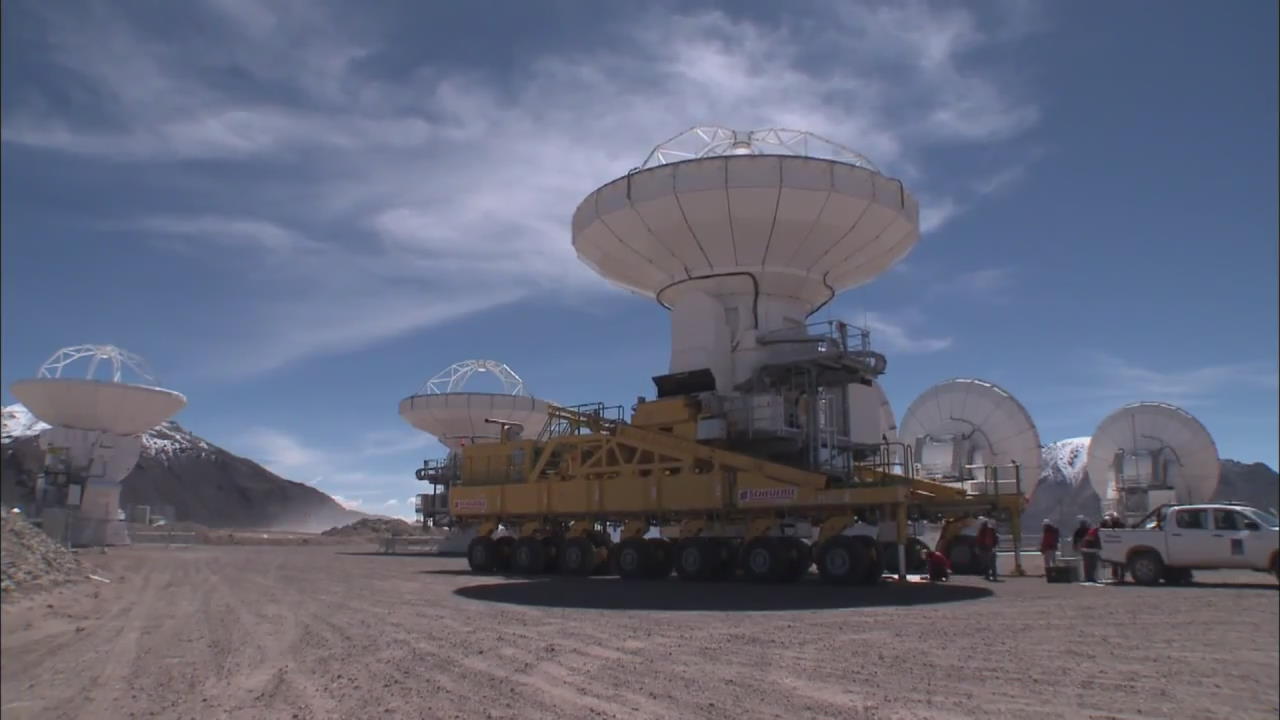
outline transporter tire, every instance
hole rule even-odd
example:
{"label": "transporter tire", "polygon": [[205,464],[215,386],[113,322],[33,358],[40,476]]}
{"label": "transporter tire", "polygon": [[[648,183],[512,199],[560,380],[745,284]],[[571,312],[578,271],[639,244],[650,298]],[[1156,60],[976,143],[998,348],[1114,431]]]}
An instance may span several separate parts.
{"label": "transporter tire", "polygon": [[467,552],[468,563],[472,572],[483,573],[491,572],[495,569],[498,554],[496,544],[492,538],[485,536],[473,538],[468,545]]}
{"label": "transporter tire", "polygon": [[511,566],[511,558],[516,539],[514,536],[506,535],[495,539],[495,564],[494,568],[496,571],[505,572],[509,571]]}
{"label": "transporter tire", "polygon": [[837,535],[820,543],[816,554],[816,561],[819,573],[823,580],[828,583],[842,585],[852,584],[865,577],[869,563],[865,546],[848,536]]}
{"label": "transporter tire", "polygon": [[740,563],[745,577],[752,582],[777,582],[785,577],[790,566],[788,549],[781,538],[771,537],[757,537],[747,542],[741,552]]}
{"label": "transporter tire", "polygon": [[617,543],[614,562],[618,575],[625,580],[648,578],[653,564],[654,547],[643,538],[630,538]]}
{"label": "transporter tire", "polygon": [[704,581],[712,579],[720,575],[723,565],[721,545],[714,540],[706,538],[689,538],[678,542],[675,551],[675,569],[680,579],[688,581]]}
{"label": "transporter tire", "polygon": [[[905,551],[906,555],[906,574],[927,574],[927,565],[923,554],[929,550],[928,545],[921,539],[915,536],[908,538]],[[898,555],[896,543],[881,543],[879,547],[884,571],[894,574],[898,573]]]}
{"label": "transporter tire", "polygon": [[549,535],[542,538],[542,545],[543,543],[546,558],[542,572],[553,573],[557,571],[559,565],[560,551],[562,546],[563,540],[562,536],[554,535]]}
{"label": "transporter tire", "polygon": [[514,544],[511,559],[511,571],[517,574],[532,575],[544,572],[547,560],[546,553],[546,546],[542,539],[529,536],[518,538]]}
{"label": "transporter tire", "polygon": [[1149,586],[1158,584],[1165,573],[1165,568],[1162,560],[1158,553],[1151,551],[1143,551],[1133,555],[1127,563],[1129,572],[1136,584]]}
{"label": "transporter tire", "polygon": [[882,557],[880,549],[875,542],[869,539],[863,539],[861,543],[866,552],[867,561],[865,570],[858,584],[867,585],[878,585],[884,570]]}
{"label": "transporter tire", "polygon": [[585,537],[572,537],[564,540],[559,549],[559,569],[561,573],[566,575],[587,576],[594,571],[598,563],[596,546],[591,540]]}
{"label": "transporter tire", "polygon": [[653,579],[661,579],[669,577],[673,570],[675,559],[675,546],[669,541],[662,538],[650,538],[646,540],[652,548],[652,558],[649,570],[649,577]]}
{"label": "transporter tire", "polygon": [[807,575],[813,563],[813,554],[812,547],[802,539],[797,537],[780,538],[784,545],[784,551],[788,558],[788,565],[784,580],[790,582],[795,582]]}
{"label": "transporter tire", "polygon": [[613,543],[611,538],[607,532],[595,530],[588,533],[587,536],[598,550],[597,555],[597,562],[591,574],[598,575],[606,575],[610,574]]}

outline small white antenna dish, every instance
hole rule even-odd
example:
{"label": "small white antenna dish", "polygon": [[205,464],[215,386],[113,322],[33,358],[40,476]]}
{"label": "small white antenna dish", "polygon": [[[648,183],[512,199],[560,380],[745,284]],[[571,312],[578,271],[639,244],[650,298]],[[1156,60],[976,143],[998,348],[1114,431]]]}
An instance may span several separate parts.
{"label": "small white antenna dish", "polygon": [[1140,402],[1121,407],[1102,420],[1091,439],[1086,467],[1092,487],[1102,500],[1105,511],[1116,511],[1129,520],[1139,519],[1160,504],[1209,502],[1218,486],[1221,471],[1218,452],[1212,436],[1196,418],[1180,408],[1161,402]]}
{"label": "small white antenna dish", "polygon": [[[140,357],[111,345],[83,345],[59,349],[38,369],[36,377],[13,382],[11,392],[36,417],[51,426],[40,433],[39,442],[45,453],[45,472],[37,489],[36,506],[46,529],[64,528],[67,540],[76,545],[116,545],[130,542],[119,514],[120,483],[136,464],[142,447],[140,435],[163,422],[184,407],[187,400],[182,394],[161,388]],[[72,364],[84,360],[87,368],[82,377],[72,373]],[[99,379],[100,371],[107,377]]]}
{"label": "small white antenna dish", "polygon": [[[995,384],[977,379],[952,379],[929,388],[913,401],[899,425],[899,438],[913,450],[914,460],[926,477],[944,480],[995,480],[1000,493],[1012,492],[1014,478],[1011,471],[1004,467],[1016,462],[1020,467],[1023,494],[1030,494],[1039,478],[1041,462],[1040,438],[1034,422],[1023,406],[1009,393]],[[996,478],[973,477],[974,466],[1001,466]]]}
{"label": "small white antenna dish", "polygon": [[[403,399],[399,405],[399,414],[412,426],[433,436],[452,451],[469,444],[498,441],[502,424],[495,424],[492,420],[518,426],[524,438],[536,437],[544,426],[548,412],[548,403],[529,395],[521,378],[506,364],[492,360],[467,360],[452,364],[423,383],[416,394]],[[471,392],[465,390],[466,383],[478,373],[490,373],[502,382],[502,393]]]}

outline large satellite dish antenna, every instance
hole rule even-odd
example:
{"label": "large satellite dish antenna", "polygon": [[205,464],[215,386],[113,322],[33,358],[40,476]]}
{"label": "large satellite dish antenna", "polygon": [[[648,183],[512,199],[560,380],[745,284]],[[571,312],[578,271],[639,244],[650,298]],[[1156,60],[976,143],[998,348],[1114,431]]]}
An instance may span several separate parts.
{"label": "large satellite dish antenna", "polygon": [[1211,435],[1195,417],[1178,407],[1161,402],[1140,402],[1121,407],[1101,421],[1090,440],[1087,467],[1090,483],[1108,511],[1114,511],[1131,520],[1144,516],[1153,508],[1166,503],[1204,503],[1211,499],[1218,485],[1221,471],[1217,448]]}
{"label": "large satellite dish antenna", "polygon": [[[425,381],[416,393],[400,401],[399,414],[412,426],[434,436],[453,452],[467,444],[499,440],[503,427],[488,420],[519,424],[521,438],[535,438],[542,429],[548,413],[548,402],[529,396],[522,380],[508,365],[492,360],[469,360],[453,364]],[[467,392],[464,387],[478,374],[490,374],[499,380],[503,389],[501,393]]]}
{"label": "large satellite dish antenna", "polygon": [[657,301],[672,312],[671,373],[710,369],[721,392],[733,392],[769,359],[769,338],[778,343],[778,332],[803,331],[805,319],[840,292],[866,283],[904,257],[918,241],[918,205],[899,180],[884,176],[861,154],[808,132],[780,129],[740,131],[719,127],[694,127],[655,147],[638,168],[592,192],[578,207],[573,218],[573,245],[580,260],[617,285]]}
{"label": "large satellite dish antenna", "polygon": [[[1015,477],[1007,467],[1016,462],[1020,467],[1023,494],[1029,494],[1040,475],[1041,453],[1039,434],[1033,421],[1023,406],[1009,393],[995,384],[977,379],[952,379],[931,387],[913,401],[899,425],[899,438],[913,450],[914,461],[923,476],[934,479],[962,481],[975,492],[990,492],[984,481],[995,480],[1000,493],[1013,493]],[[977,466],[994,466],[999,468],[994,478],[984,476]]]}
{"label": "large satellite dish antenna", "polygon": [[[110,345],[83,345],[59,349],[40,367],[35,378],[15,381],[9,389],[31,414],[51,427],[40,432],[39,443],[46,453],[45,477],[37,490],[37,512],[46,516],[46,530],[56,527],[72,545],[127,545],[128,537],[119,514],[120,483],[136,464],[141,451],[141,434],[162,423],[185,406],[186,398],[180,393],[161,388],[140,357]],[[85,371],[76,373],[77,365],[84,365]]]}

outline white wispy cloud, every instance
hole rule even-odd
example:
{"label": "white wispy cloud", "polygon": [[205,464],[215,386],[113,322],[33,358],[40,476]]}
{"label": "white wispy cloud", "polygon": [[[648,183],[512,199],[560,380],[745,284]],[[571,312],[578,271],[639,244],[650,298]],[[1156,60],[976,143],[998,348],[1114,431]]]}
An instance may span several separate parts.
{"label": "white wispy cloud", "polygon": [[1227,390],[1252,390],[1275,391],[1280,384],[1276,365],[1263,362],[1229,363],[1171,370],[1143,367],[1109,353],[1095,352],[1089,354],[1098,380],[1097,385],[1083,390],[1110,397],[1123,398],[1129,401],[1156,400],[1191,406],[1200,404]]}
{"label": "white wispy cloud", "polygon": [[872,344],[877,349],[900,354],[922,354],[936,352],[949,348],[953,341],[951,337],[929,337],[910,329],[910,323],[900,319],[892,319],[880,313],[865,313],[865,323],[871,332]]}
{"label": "white wispy cloud", "polygon": [[[574,258],[567,222],[581,197],[634,166],[655,142],[690,125],[712,122],[744,128],[778,126],[808,129],[854,146],[930,200],[922,206],[922,229],[933,232],[977,200],[929,173],[928,150],[936,146],[991,146],[1025,132],[1038,118],[1038,109],[977,54],[1017,31],[1014,23],[987,27],[969,10],[920,2],[816,5],[813,18],[771,26],[716,12],[645,10],[598,32],[612,39],[591,49],[558,49],[527,57],[511,83],[477,72],[422,66],[378,77],[363,62],[383,48],[379,21],[343,4],[211,1],[185,6],[201,30],[175,42],[108,4],[38,6],[50,59],[99,97],[106,120],[92,124],[50,102],[16,96],[4,105],[3,142],[140,166],[177,164],[199,177],[209,161],[244,171],[242,183],[207,177],[207,209],[148,207],[137,225],[158,239],[181,240],[185,252],[206,242],[212,254],[234,246],[248,254],[227,310],[241,319],[200,351],[219,372],[249,374],[270,371],[311,355],[348,351],[533,296],[571,297],[606,291],[606,285]],[[931,349],[943,341],[902,336],[902,347]],[[289,261],[257,264],[252,252]]]}

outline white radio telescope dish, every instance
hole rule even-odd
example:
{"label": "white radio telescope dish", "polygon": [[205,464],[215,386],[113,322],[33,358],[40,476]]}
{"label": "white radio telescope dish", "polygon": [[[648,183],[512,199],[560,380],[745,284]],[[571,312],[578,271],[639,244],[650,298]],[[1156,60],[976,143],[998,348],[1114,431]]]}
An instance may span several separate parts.
{"label": "white radio telescope dish", "polygon": [[[15,381],[10,388],[15,397],[37,418],[52,426],[106,432],[121,436],[139,435],[162,423],[185,406],[187,400],[182,394],[159,387],[141,358],[117,347],[106,345],[83,345],[60,349],[40,367],[35,378]],[[82,362],[86,370],[77,373],[74,366]]]}
{"label": "white radio telescope dish", "polygon": [[[120,484],[137,463],[142,447],[141,434],[160,424],[184,407],[187,400],[182,394],[161,388],[140,357],[110,345],[83,345],[60,349],[39,368],[37,377],[13,382],[11,391],[32,415],[51,426],[40,433],[39,444],[45,452],[45,474],[35,502],[47,528],[65,527],[66,539],[74,545],[128,545],[129,537],[119,513]],[[45,482],[49,477],[62,478],[51,484]]]}
{"label": "white radio telescope dish", "polygon": [[[417,393],[401,400],[398,413],[412,426],[434,436],[450,450],[456,450],[465,445],[499,440],[502,426],[488,420],[519,424],[521,438],[535,438],[544,426],[548,412],[548,402],[529,396],[522,380],[508,365],[492,360],[468,360],[453,364],[424,382]],[[503,391],[499,393],[469,392],[465,390],[467,383],[478,374],[490,374],[501,382]]]}
{"label": "white radio telescope dish", "polygon": [[1121,407],[1102,420],[1090,440],[1087,467],[1091,485],[1106,506],[1129,516],[1144,514],[1153,506],[1166,502],[1195,503],[1209,502],[1217,488],[1221,472],[1218,452],[1212,436],[1196,418],[1180,408],[1161,402],[1140,402]]}
{"label": "white radio telescope dish", "polygon": [[580,260],[616,285],[654,299],[672,312],[671,373],[710,368],[722,392],[747,380],[764,359],[755,339],[773,332],[804,328],[804,320],[838,293],[870,281],[905,256],[919,239],[917,202],[899,180],[883,175],[862,155],[807,132],[778,129],[739,131],[717,127],[696,127],[654,148],[639,168],[595,190],[577,207],[573,219],[573,245]]}
{"label": "white radio telescope dish", "polygon": [[[980,482],[984,477],[981,470],[973,470],[970,466],[1006,466],[1016,462],[1019,466],[1023,493],[1029,495],[1039,478],[1041,462],[1040,438],[1034,422],[1023,406],[1009,393],[995,384],[977,379],[952,379],[929,388],[913,401],[899,425],[899,437],[913,452],[914,460],[925,477],[952,480],[972,478]],[[1014,477],[1011,470],[1002,468],[994,479],[1001,483],[1000,492],[1010,491]]]}

